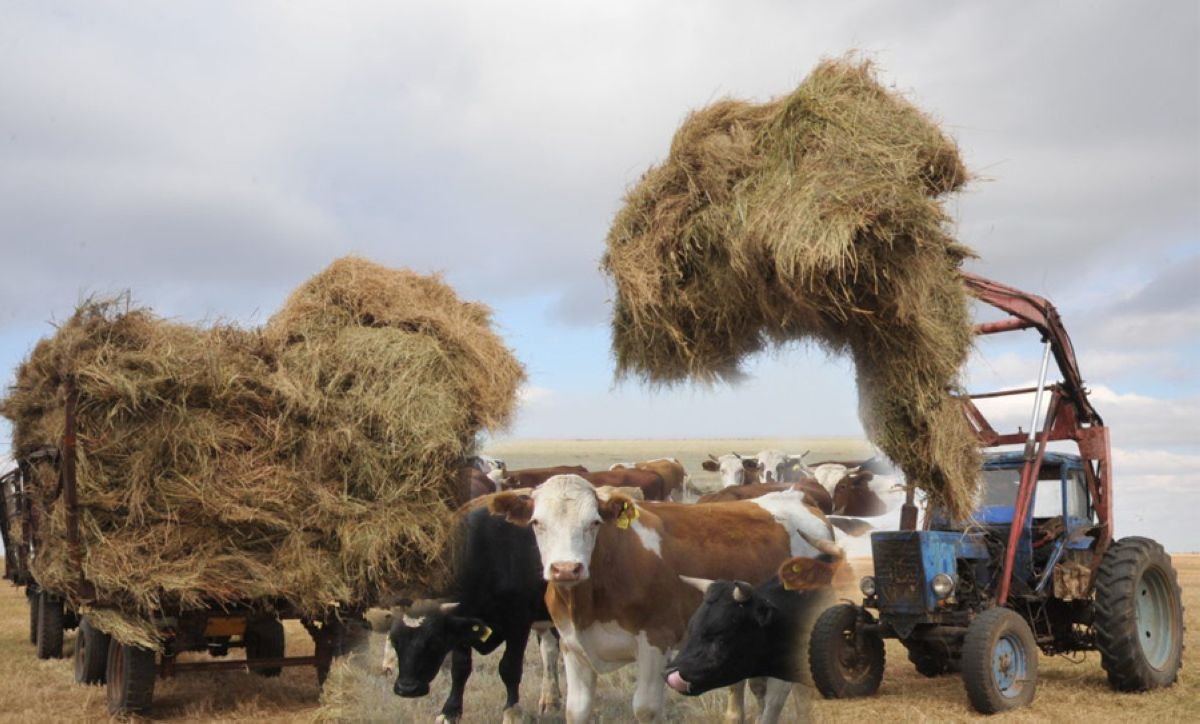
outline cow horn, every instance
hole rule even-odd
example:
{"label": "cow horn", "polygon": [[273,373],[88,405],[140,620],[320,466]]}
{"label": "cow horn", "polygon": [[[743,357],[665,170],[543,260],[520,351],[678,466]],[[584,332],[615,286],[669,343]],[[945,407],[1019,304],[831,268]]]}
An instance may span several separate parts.
{"label": "cow horn", "polygon": [[708,588],[712,585],[713,581],[708,579],[697,578],[685,576],[678,576],[685,583],[699,590],[702,594],[707,592]]}
{"label": "cow horn", "polygon": [[459,606],[459,602],[447,602],[439,605],[440,611],[445,614],[450,614]]}
{"label": "cow horn", "polygon": [[734,583],[733,598],[736,603],[744,603],[748,601],[750,597],[743,589],[740,583]]}
{"label": "cow horn", "polygon": [[798,531],[799,535],[810,545],[821,553],[831,556],[839,560],[844,557],[844,550],[833,541],[820,539],[814,539],[802,531]]}
{"label": "cow horn", "polygon": [[719,462],[718,458],[712,454],[710,453],[709,452],[708,457],[709,459],[714,461]]}

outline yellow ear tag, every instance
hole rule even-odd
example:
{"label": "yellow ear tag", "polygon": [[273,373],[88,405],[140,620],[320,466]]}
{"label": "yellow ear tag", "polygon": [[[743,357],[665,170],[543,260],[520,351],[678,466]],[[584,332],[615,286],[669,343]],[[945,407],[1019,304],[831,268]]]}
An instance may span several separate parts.
{"label": "yellow ear tag", "polygon": [[478,634],[479,641],[486,642],[494,632],[487,626],[472,625],[472,631]]}
{"label": "yellow ear tag", "polygon": [[802,566],[799,564],[794,564],[792,567],[792,571],[796,573],[798,573],[802,571]]}
{"label": "yellow ear tag", "polygon": [[639,517],[640,513],[636,506],[629,503],[625,503],[621,512],[616,521],[617,528],[624,529],[629,528],[630,524]]}

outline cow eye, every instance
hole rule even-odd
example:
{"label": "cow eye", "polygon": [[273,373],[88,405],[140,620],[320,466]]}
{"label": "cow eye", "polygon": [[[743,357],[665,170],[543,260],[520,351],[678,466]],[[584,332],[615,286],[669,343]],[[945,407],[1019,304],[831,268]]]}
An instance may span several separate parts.
{"label": "cow eye", "polygon": [[600,520],[593,520],[591,524],[592,529],[593,528],[597,528],[601,525],[602,521]]}
{"label": "cow eye", "polygon": [[542,521],[537,519],[533,519],[530,524],[535,528],[541,528],[543,524]]}

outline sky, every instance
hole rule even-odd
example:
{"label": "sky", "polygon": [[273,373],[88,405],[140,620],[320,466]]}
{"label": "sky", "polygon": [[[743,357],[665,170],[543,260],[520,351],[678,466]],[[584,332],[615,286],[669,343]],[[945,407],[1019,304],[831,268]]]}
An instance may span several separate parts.
{"label": "sky", "polygon": [[[503,435],[522,438],[861,436],[851,364],[805,346],[775,351],[748,362],[749,379],[734,387],[651,390],[614,379],[607,324],[612,292],[598,268],[606,231],[626,189],[667,152],[673,132],[689,111],[727,96],[760,101],[791,91],[820,59],[857,51],[877,62],[881,79],[930,113],[958,142],[977,181],[947,202],[959,238],[980,254],[968,269],[1053,299],[1065,318],[1095,403],[1112,430],[1119,535],[1152,534],[1174,550],[1200,550],[1200,530],[1175,512],[1200,508],[1200,67],[1200,5],[1193,2],[704,2],[217,2],[116,2],[93,4],[0,0],[0,383],[11,384],[13,368],[84,296],[127,289],[162,315],[183,320],[262,323],[294,287],[338,256],[353,253],[390,265],[441,273],[463,296],[492,306],[499,330],[530,372],[517,422]],[[1039,341],[1030,333],[1012,341],[982,343],[964,374],[970,387],[1029,384],[1037,374]],[[1024,423],[1027,411],[996,411]]]}

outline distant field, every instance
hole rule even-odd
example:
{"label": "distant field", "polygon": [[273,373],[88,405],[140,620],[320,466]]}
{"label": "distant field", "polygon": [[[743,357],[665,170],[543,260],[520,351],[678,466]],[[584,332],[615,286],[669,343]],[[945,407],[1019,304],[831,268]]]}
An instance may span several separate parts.
{"label": "distant field", "polygon": [[[187,675],[156,685],[154,716],[166,720],[277,721],[370,721],[431,722],[437,715],[448,688],[448,674],[440,674],[429,697],[405,701],[391,694],[391,682],[378,672],[383,635],[375,633],[368,650],[336,664],[322,696],[311,668],[285,669],[281,678],[266,680],[238,671]],[[0,584],[0,722],[106,720],[103,688],[74,685],[70,660],[75,636],[67,634],[66,661],[37,661],[28,640],[28,612],[21,590]],[[1175,722],[1195,720],[1200,691],[1192,664],[1185,667],[1175,688],[1141,695],[1115,694],[1108,687],[1097,655],[1091,653],[1075,663],[1062,657],[1042,657],[1038,696],[1033,706],[1016,714],[987,718],[992,722],[1025,722],[1054,720]],[[812,450],[811,459],[869,456],[870,448],[862,441],[847,439],[795,440],[758,440],[608,441],[515,441],[492,444],[488,449],[514,468],[559,463],[580,464],[599,470],[615,462],[665,456],[679,457],[700,487],[716,486],[717,476],[698,469],[706,455],[737,451],[748,455],[772,446],[795,453]],[[933,680],[916,675],[899,644],[889,641],[887,670],[880,693],[872,699],[834,702],[793,697],[784,713],[784,721],[798,721],[800,708],[809,709],[814,722],[912,721],[925,722],[983,719],[972,714],[957,675]],[[465,723],[498,721],[504,695],[496,671],[499,655],[475,658],[475,670],[467,689]],[[1187,665],[1200,647],[1200,555],[1175,555],[1187,608]],[[635,670],[630,667],[602,677],[597,706],[598,722],[628,722]],[[724,708],[723,691],[690,700],[667,692],[669,722],[721,722]],[[527,711],[536,704],[541,671],[535,645],[528,647],[521,699]],[[313,650],[307,635],[298,625],[287,625],[288,655],[305,655]],[[869,573],[870,561],[855,561],[857,574]]]}

